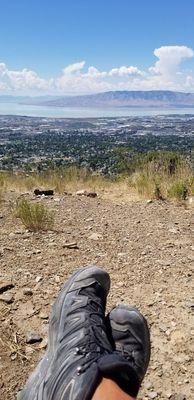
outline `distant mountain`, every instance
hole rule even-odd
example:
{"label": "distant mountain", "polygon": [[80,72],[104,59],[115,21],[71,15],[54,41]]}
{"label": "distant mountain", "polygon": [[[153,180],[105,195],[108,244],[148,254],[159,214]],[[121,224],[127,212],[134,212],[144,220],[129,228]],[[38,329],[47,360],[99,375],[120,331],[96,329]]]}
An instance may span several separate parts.
{"label": "distant mountain", "polygon": [[54,100],[56,100],[61,97],[57,96],[48,96],[50,95],[44,96],[38,96],[34,97],[28,96],[20,96],[4,95],[0,95],[0,103],[12,103],[31,104],[37,104],[38,106],[38,103],[48,102]]}
{"label": "distant mountain", "polygon": [[0,103],[5,102],[18,103],[22,104],[46,106],[59,107],[102,107],[100,108],[109,107],[140,107],[169,108],[194,107],[194,93],[177,92],[161,90],[154,90],[152,91],[111,91],[97,94],[73,96],[41,96],[37,97],[23,96],[0,96]]}
{"label": "distant mountain", "polygon": [[20,101],[26,102],[31,98],[27,96],[17,96],[5,95],[1,95],[0,98],[0,103],[17,103],[22,102]]}
{"label": "distant mountain", "polygon": [[89,95],[75,96],[68,96],[62,97],[52,100],[47,101],[39,102],[39,104],[48,106],[63,107],[194,107],[194,93],[188,93],[168,91],[159,91],[112,91],[101,93]]}

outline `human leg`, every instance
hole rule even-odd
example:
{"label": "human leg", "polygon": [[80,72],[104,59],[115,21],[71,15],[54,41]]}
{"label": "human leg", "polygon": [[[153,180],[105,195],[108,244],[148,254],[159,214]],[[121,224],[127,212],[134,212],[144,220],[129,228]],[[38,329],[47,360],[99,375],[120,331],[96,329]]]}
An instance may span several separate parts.
{"label": "human leg", "polygon": [[134,400],[135,398],[130,396],[123,391],[115,382],[109,379],[105,378],[103,378],[101,382],[97,388],[92,399],[93,400],[110,400],[108,399],[115,400]]}

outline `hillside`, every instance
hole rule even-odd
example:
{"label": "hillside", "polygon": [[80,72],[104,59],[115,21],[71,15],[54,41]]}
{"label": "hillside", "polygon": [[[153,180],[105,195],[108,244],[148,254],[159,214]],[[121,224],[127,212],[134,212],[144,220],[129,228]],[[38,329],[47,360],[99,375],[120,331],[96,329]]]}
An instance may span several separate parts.
{"label": "hillside", "polygon": [[[1,264],[0,288],[7,281],[12,283],[12,288],[1,294],[0,313],[1,336],[0,341],[0,391],[2,400],[12,400],[25,381],[42,355],[46,345],[48,318],[53,301],[66,278],[78,267],[92,263],[104,267],[111,275],[112,284],[108,302],[108,309],[120,302],[135,304],[147,317],[151,328],[152,346],[152,355],[149,370],[142,387],[139,399],[182,400],[192,400],[194,395],[193,376],[194,367],[193,340],[194,335],[193,324],[193,286],[192,282],[194,254],[193,239],[193,209],[190,204],[185,206],[169,201],[154,201],[138,200],[120,192],[107,190],[99,192],[99,197],[91,198],[77,195],[73,192],[54,196],[54,198],[36,198],[30,192],[22,196],[34,202],[41,202],[55,211],[55,230],[42,233],[34,233],[27,231],[18,219],[14,217],[10,207],[18,195],[14,190],[7,193],[5,202],[1,206],[0,220]],[[40,336],[41,342],[36,344],[26,344],[26,336],[33,331]],[[77,248],[66,248],[64,243],[77,242]]]}
{"label": "hillside", "polygon": [[194,93],[177,92],[161,90],[153,90],[151,91],[112,91],[99,93],[95,94],[74,96],[41,96],[35,97],[25,96],[0,96],[0,103],[13,103],[30,105],[34,105],[58,107],[149,107],[153,107],[155,108],[160,107],[169,108],[194,107]]}
{"label": "hillside", "polygon": [[112,91],[108,92],[89,95],[65,97],[60,97],[58,99],[40,102],[38,103],[42,105],[62,107],[176,107],[194,107],[194,93],[187,93],[167,91],[159,91]]}

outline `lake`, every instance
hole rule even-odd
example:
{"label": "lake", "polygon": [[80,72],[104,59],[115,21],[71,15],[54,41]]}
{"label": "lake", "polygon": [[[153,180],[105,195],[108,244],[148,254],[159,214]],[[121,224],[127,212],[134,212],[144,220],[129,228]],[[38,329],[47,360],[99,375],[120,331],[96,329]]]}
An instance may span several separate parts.
{"label": "lake", "polygon": [[112,117],[143,116],[147,116],[175,114],[183,115],[186,114],[194,114],[194,108],[177,108],[173,109],[157,108],[156,109],[152,108],[106,108],[108,109],[103,108],[63,107],[53,107],[43,106],[27,105],[12,103],[0,103],[0,115],[16,115],[37,117],[60,118],[89,118],[108,117]]}

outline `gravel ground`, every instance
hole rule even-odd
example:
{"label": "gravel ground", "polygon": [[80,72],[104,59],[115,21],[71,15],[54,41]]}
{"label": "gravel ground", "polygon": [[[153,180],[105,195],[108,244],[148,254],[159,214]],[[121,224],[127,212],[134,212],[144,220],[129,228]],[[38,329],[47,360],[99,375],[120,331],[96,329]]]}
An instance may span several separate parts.
{"label": "gravel ground", "polygon": [[[194,396],[194,286],[193,276],[194,264],[194,228],[193,207],[185,206],[167,202],[126,201],[122,202],[122,198],[112,201],[101,197],[93,198],[74,196],[61,196],[50,199],[35,199],[29,195],[33,201],[42,201],[55,211],[55,230],[42,233],[27,232],[18,219],[13,217],[9,204],[16,194],[10,193],[6,204],[1,207],[0,218],[0,355],[0,399],[5,400],[13,400],[42,355],[46,346],[49,313],[53,302],[62,284],[76,268],[90,264],[102,265],[110,274],[112,283],[108,302],[107,311],[116,304],[123,302],[137,306],[147,317],[151,329],[152,347],[152,355],[150,365],[138,399],[156,399],[193,400]],[[27,343],[33,331],[37,340],[43,340],[34,344]],[[76,243],[78,248],[65,248],[65,243]]]}

